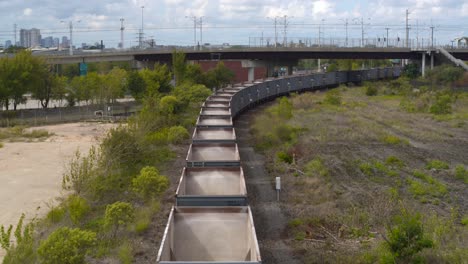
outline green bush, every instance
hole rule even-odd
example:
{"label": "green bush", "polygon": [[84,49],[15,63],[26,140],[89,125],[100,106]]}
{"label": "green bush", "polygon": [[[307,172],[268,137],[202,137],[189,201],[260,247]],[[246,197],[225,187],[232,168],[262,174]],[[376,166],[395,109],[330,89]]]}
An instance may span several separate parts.
{"label": "green bush", "polygon": [[77,228],[71,229],[67,227],[62,227],[51,233],[47,239],[41,243],[38,249],[38,253],[41,258],[43,264],[61,264],[65,263],[70,264],[80,264],[85,263],[85,257],[89,250],[96,242],[96,233],[89,231],[81,230]]}
{"label": "green bush", "polygon": [[89,211],[90,207],[87,201],[83,198],[77,195],[71,195],[68,199],[67,203],[71,220],[77,226],[80,222]]}
{"label": "green bush", "polygon": [[434,159],[436,160],[431,160],[426,164],[425,168],[429,170],[431,169],[444,170],[449,169],[449,165],[447,163],[440,160],[438,160]]}
{"label": "green bush", "polygon": [[283,119],[291,119],[293,116],[293,106],[289,99],[286,97],[281,97],[279,100],[279,104],[273,108],[274,113],[279,117]]}
{"label": "green bush", "polygon": [[89,150],[89,152],[87,156],[82,157],[79,151],[76,151],[70,163],[67,171],[63,174],[62,183],[62,188],[65,190],[71,190],[80,195],[89,191],[92,179],[96,176],[96,173],[98,166],[99,155],[94,147]]}
{"label": "green bush", "polygon": [[366,87],[365,94],[368,96],[376,96],[378,92],[378,91],[377,87],[373,84],[368,84]]}
{"label": "green bush", "polygon": [[105,212],[104,223],[105,227],[109,228],[113,230],[113,236],[114,238],[119,228],[130,223],[134,220],[135,214],[133,206],[129,203],[123,202],[116,202],[107,206]]}
{"label": "green bush", "polygon": [[283,124],[281,124],[277,126],[276,125],[275,132],[278,138],[281,142],[289,142],[296,138],[296,129],[293,127],[289,125]]}
{"label": "green bush", "polygon": [[149,199],[159,195],[163,193],[169,186],[169,181],[166,176],[160,175],[158,170],[154,167],[147,166],[142,168],[139,175],[132,180],[132,185],[133,191],[139,194],[144,198],[148,200]]}
{"label": "green bush", "polygon": [[66,209],[60,206],[56,207],[53,207],[47,214],[46,219],[51,223],[57,223],[61,221],[65,215]]}
{"label": "green bush", "polygon": [[421,218],[421,214],[411,214],[405,210],[402,210],[401,214],[395,217],[391,226],[387,227],[387,235],[386,244],[395,259],[395,263],[413,263],[418,260],[419,260],[418,253],[425,248],[430,248],[433,246],[433,242],[428,238],[424,231],[424,227]]}
{"label": "green bush", "polygon": [[0,143],[0,148],[3,148],[4,146],[4,145],[1,141]]}
{"label": "green bush", "polygon": [[185,140],[190,138],[190,136],[186,128],[185,128],[181,126],[174,126],[170,128],[168,132],[168,141],[174,144],[179,144],[183,142]]}
{"label": "green bush", "polygon": [[452,99],[450,95],[446,94],[444,94],[436,97],[436,101],[431,105],[430,110],[429,108],[430,113],[438,115],[444,114],[448,114],[452,113]]}
{"label": "green bush", "polygon": [[310,161],[306,164],[304,169],[307,176],[311,176],[318,175],[324,177],[325,177],[329,176],[329,172],[327,168],[324,164],[322,160],[322,159],[317,157]]}
{"label": "green bush", "polygon": [[413,63],[411,64],[407,64],[403,69],[403,76],[408,77],[406,78],[414,79],[418,77],[420,73],[419,72],[419,67],[417,64]]}
{"label": "green bush", "polygon": [[324,101],[326,104],[335,105],[341,105],[342,99],[341,100],[341,95],[338,89],[333,89],[327,92],[326,92]]}
{"label": "green bush", "polygon": [[280,162],[284,162],[290,164],[293,162],[293,156],[288,153],[284,151],[278,151],[276,154],[277,158]]}

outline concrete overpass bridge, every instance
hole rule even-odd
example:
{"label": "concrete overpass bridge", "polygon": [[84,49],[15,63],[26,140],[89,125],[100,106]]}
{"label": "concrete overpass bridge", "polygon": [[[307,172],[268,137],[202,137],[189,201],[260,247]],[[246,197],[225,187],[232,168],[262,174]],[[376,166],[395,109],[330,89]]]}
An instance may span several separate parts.
{"label": "concrete overpass bridge", "polygon": [[[431,68],[436,64],[440,64],[443,62],[464,61],[468,61],[468,49],[447,49],[447,50],[436,48],[416,49],[396,47],[317,47],[295,48],[268,48],[264,47],[260,48],[215,48],[198,50],[190,49],[176,49],[186,54],[186,59],[190,61],[213,60],[238,60],[242,61],[242,67],[247,68],[253,71],[255,67],[265,67],[270,76],[275,66],[279,66],[286,67],[291,70],[297,64],[300,59],[406,59],[419,62],[423,75],[427,66]],[[79,51],[75,51],[75,55],[69,55],[57,53],[39,54],[36,55],[46,57],[47,61],[52,64],[70,64],[100,62],[111,61],[132,61],[135,68],[141,68],[146,67],[158,62],[170,64],[172,61],[173,48],[158,49],[133,50],[121,51],[97,51],[90,53]],[[249,72],[249,76],[254,74]],[[447,58],[448,54],[451,58]]]}

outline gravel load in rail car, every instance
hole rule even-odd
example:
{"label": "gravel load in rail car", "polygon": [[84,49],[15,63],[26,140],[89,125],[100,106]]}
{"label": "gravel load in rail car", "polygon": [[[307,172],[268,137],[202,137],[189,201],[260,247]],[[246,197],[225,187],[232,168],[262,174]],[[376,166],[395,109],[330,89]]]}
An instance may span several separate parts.
{"label": "gravel load in rail car", "polygon": [[191,144],[190,148],[189,148],[186,160],[187,164],[187,167],[231,167],[240,166],[240,158],[237,144],[233,143],[221,143],[217,144]]}
{"label": "gravel load in rail car", "polygon": [[236,136],[234,128],[195,128],[193,133],[192,140],[193,144],[208,143],[235,143],[236,139]]}
{"label": "gravel load in rail car", "polygon": [[158,254],[157,261],[162,264],[177,263],[181,264],[184,263],[235,263],[240,264],[261,263],[261,259],[251,211],[249,206],[245,207],[173,207],[170,214],[169,219]]}
{"label": "gravel load in rail car", "polygon": [[202,107],[200,111],[200,116],[231,116],[231,113],[230,108],[214,108],[212,107],[208,108]]}
{"label": "gravel load in rail car", "polygon": [[229,108],[230,106],[230,102],[217,102],[205,101],[202,106],[202,107],[211,108],[209,107],[220,108]]}
{"label": "gravel load in rail car", "polygon": [[178,188],[176,192],[176,206],[247,206],[247,193],[243,171],[241,167],[229,168],[216,167],[214,168],[184,168],[180,179]]}
{"label": "gravel load in rail car", "polygon": [[228,128],[233,127],[233,122],[231,117],[225,117],[207,116],[199,116],[197,120],[196,125],[198,127],[219,127]]}
{"label": "gravel load in rail car", "polygon": [[232,95],[227,96],[223,96],[214,95],[210,96],[209,96],[207,100],[209,101],[216,102],[229,102],[231,99]]}

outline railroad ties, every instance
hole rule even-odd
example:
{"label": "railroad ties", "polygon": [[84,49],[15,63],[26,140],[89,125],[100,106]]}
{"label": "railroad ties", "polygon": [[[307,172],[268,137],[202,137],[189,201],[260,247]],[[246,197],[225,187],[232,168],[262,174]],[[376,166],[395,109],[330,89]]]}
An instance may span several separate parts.
{"label": "railroad ties", "polygon": [[261,103],[292,92],[321,89],[345,83],[396,77],[400,75],[401,69],[397,67],[354,71],[320,73],[282,78],[271,78],[256,82],[236,85],[220,90],[208,97],[201,108],[183,170],[175,196],[176,202],[170,213],[156,261],[161,264],[178,263],[234,263],[241,264],[262,263],[251,210],[248,202],[246,184],[240,158],[235,130],[233,124],[233,119],[242,112]]}

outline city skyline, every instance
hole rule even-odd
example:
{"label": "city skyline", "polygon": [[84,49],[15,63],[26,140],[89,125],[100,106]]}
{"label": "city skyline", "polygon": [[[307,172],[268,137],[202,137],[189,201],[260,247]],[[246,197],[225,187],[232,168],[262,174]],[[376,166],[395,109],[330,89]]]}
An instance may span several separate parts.
{"label": "city skyline", "polygon": [[[19,38],[19,28],[37,28],[41,30],[42,35],[55,37],[69,36],[69,22],[73,23],[73,45],[79,46],[83,43],[94,43],[103,40],[106,46],[117,47],[120,41],[121,18],[124,18],[124,47],[137,46],[139,34],[143,23],[145,39],[155,39],[157,44],[186,46],[195,44],[193,17],[203,17],[203,42],[218,44],[224,43],[239,44],[248,44],[250,38],[259,38],[263,36],[270,39],[274,37],[274,17],[281,17],[277,22],[278,34],[282,39],[284,32],[284,22],[286,21],[288,37],[293,38],[318,38],[318,26],[322,27],[322,38],[344,38],[346,27],[350,38],[361,38],[363,31],[366,38],[378,38],[386,36],[386,29],[389,28],[389,38],[405,38],[405,11],[409,8],[410,39],[429,39],[431,35],[431,27],[434,27],[434,37],[439,44],[447,44],[455,38],[468,35],[468,3],[457,1],[434,1],[422,0],[402,1],[398,0],[388,1],[296,1],[283,2],[274,0],[261,1],[231,0],[212,1],[208,0],[198,0],[190,2],[178,0],[152,1],[123,0],[117,1],[104,0],[97,2],[85,0],[75,3],[64,3],[54,0],[36,0],[34,6],[23,1],[12,0],[0,3],[0,9],[4,10],[0,20],[0,43],[4,43],[8,40],[14,41],[14,23],[17,28],[17,42]],[[200,41],[200,24],[198,20],[195,38]],[[365,26],[361,28],[360,21],[364,21]]]}

